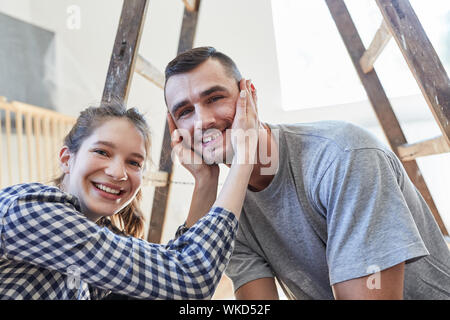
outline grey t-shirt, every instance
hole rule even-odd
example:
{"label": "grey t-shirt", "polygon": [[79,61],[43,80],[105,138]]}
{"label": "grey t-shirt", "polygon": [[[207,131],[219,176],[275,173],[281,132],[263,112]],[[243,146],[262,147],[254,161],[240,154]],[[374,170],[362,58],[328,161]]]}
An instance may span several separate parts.
{"label": "grey t-shirt", "polygon": [[247,191],[236,240],[234,252],[226,273],[233,281],[235,290],[247,282],[264,277],[277,277],[288,297],[299,299],[333,299],[331,285],[347,280],[369,275],[405,261],[404,299],[450,299],[450,255],[449,250],[435,221],[425,202],[409,179],[399,160],[392,152],[366,131],[349,123],[333,121],[324,121],[315,123],[286,125],[269,125],[274,134],[279,134],[279,150],[280,158],[278,170],[269,186],[259,192]]}

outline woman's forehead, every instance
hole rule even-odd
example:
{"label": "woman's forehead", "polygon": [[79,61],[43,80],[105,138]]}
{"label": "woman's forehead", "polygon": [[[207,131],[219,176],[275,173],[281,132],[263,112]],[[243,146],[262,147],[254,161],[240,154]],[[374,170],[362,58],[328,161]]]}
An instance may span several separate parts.
{"label": "woman's forehead", "polygon": [[114,147],[129,151],[138,152],[145,156],[146,152],[145,140],[143,135],[139,129],[130,121],[124,118],[113,118],[105,121],[93,131],[91,135],[86,142],[91,145],[100,142],[106,142],[106,144],[114,145]]}

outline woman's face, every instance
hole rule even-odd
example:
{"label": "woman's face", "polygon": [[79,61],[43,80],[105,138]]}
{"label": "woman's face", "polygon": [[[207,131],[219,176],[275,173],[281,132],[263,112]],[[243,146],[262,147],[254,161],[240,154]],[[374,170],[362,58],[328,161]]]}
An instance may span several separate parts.
{"label": "woman's face", "polygon": [[63,190],[76,196],[80,202],[82,211],[88,219],[95,221],[104,216],[109,216],[115,214],[131,202],[135,197],[140,188],[143,176],[143,169],[146,156],[144,137],[131,121],[125,119],[117,118],[106,121],[100,126],[84,141],[76,154],[71,154],[66,147],[62,148],[60,155],[62,167],[65,174],[63,182]]}

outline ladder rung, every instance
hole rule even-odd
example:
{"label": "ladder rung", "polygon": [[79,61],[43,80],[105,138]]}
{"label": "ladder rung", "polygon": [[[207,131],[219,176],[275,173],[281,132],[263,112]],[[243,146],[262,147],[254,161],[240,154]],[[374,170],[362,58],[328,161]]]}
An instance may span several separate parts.
{"label": "ladder rung", "polygon": [[450,146],[442,135],[438,137],[411,144],[406,144],[398,146],[398,152],[400,160],[405,161],[410,161],[415,159],[419,157],[450,152]]}
{"label": "ladder rung", "polygon": [[198,10],[198,6],[199,2],[198,0],[183,0],[183,2],[185,6],[188,11],[193,12]]}
{"label": "ladder rung", "polygon": [[138,55],[136,62],[135,68],[135,72],[136,72],[159,87],[164,89],[164,85],[165,79],[164,74],[160,71],[147,60],[140,55]]}
{"label": "ladder rung", "polygon": [[154,172],[150,172],[145,176],[144,181],[144,185],[146,186],[163,187],[167,185],[168,181],[168,172],[160,171],[156,171]]}
{"label": "ladder rung", "polygon": [[360,60],[360,65],[364,73],[367,73],[371,71],[376,60],[383,50],[391,38],[392,36],[388,28],[384,19],[381,24],[381,25],[377,31],[368,49],[365,51]]}

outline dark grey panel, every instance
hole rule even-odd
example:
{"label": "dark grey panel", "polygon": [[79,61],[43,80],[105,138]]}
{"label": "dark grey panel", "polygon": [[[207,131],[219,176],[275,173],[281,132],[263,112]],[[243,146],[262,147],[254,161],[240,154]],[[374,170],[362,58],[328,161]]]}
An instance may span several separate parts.
{"label": "dark grey panel", "polygon": [[54,44],[55,34],[47,30],[0,13],[0,96],[5,96],[10,100],[15,100],[55,110],[55,106],[52,97],[55,91],[55,49]]}

